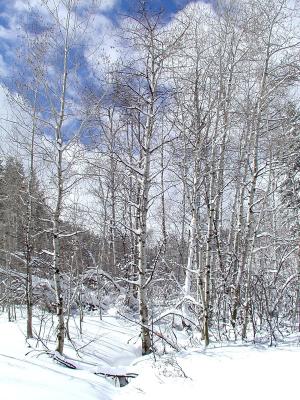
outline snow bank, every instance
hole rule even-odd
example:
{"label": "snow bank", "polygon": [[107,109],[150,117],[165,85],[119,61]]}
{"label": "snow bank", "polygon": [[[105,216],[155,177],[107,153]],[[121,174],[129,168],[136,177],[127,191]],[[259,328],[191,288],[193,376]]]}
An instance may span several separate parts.
{"label": "snow bank", "polygon": [[[229,400],[278,399],[298,398],[298,365],[300,357],[300,349],[297,336],[291,337],[291,343],[272,348],[264,346],[240,345],[213,346],[207,349],[200,348],[157,357],[155,362],[153,356],[140,357],[140,350],[136,341],[138,337],[138,328],[116,317],[106,316],[102,322],[96,317],[90,316],[85,319],[83,336],[77,335],[75,320],[73,325],[74,345],[84,346],[79,357],[69,344],[66,348],[66,355],[77,360],[78,370],[72,370],[56,363],[50,358],[35,351],[26,356],[28,349],[23,332],[25,331],[25,319],[12,324],[6,321],[6,316],[1,316],[0,321],[1,340],[0,345],[0,377],[1,399],[24,400],[97,400],[135,400],[196,399],[203,398]],[[97,376],[92,372],[103,371],[135,372],[139,375],[123,388],[117,387],[114,380]],[[48,344],[53,347],[54,342],[49,339]]]}

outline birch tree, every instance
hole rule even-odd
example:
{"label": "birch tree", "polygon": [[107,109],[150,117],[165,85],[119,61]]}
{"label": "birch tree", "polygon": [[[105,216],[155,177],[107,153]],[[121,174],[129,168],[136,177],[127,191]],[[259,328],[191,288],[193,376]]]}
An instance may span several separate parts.
{"label": "birch tree", "polygon": [[[78,0],[64,0],[50,4],[46,1],[43,2],[50,28],[45,28],[40,35],[45,46],[44,61],[44,72],[43,79],[41,83],[45,102],[45,110],[40,117],[45,127],[45,131],[51,138],[50,142],[45,136],[44,158],[51,167],[53,173],[49,180],[53,182],[53,201],[51,214],[52,234],[52,265],[56,299],[56,312],[58,321],[57,330],[57,343],[56,350],[61,354],[63,353],[65,336],[64,305],[64,292],[61,274],[63,269],[62,242],[64,238],[72,236],[77,232],[64,232],[63,214],[65,210],[65,201],[67,195],[75,184],[77,179],[76,172],[73,167],[75,158],[78,157],[76,146],[72,149],[81,134],[84,123],[83,119],[79,120],[72,116],[74,112],[74,99],[71,91],[71,84],[75,82],[78,60],[70,55],[76,44],[81,43],[86,24],[84,17],[80,17],[77,11]],[[67,127],[67,122],[74,123],[75,128],[70,132]],[[49,63],[53,62],[53,56],[58,64],[52,64],[53,70],[49,70]],[[51,75],[54,69],[55,79]]]}
{"label": "birch tree", "polygon": [[147,289],[154,271],[147,276],[148,265],[147,254],[147,246],[149,231],[149,210],[152,200],[151,189],[156,175],[154,167],[154,155],[161,151],[162,143],[170,139],[169,132],[162,138],[162,134],[157,134],[159,126],[161,107],[166,100],[167,90],[163,82],[164,64],[167,58],[174,50],[181,36],[179,32],[173,40],[164,32],[160,12],[150,12],[146,3],[141,2],[139,11],[135,16],[126,21],[124,32],[133,53],[133,58],[124,62],[124,69],[119,71],[120,83],[124,89],[123,105],[127,110],[131,110],[132,121],[130,125],[138,151],[138,158],[135,153],[131,155],[131,160],[120,160],[129,170],[134,177],[137,185],[137,198],[134,204],[136,223],[133,231],[136,239],[138,281],[134,282],[138,289],[139,306],[142,346],[142,354],[147,354],[152,351],[150,326],[149,321],[149,301],[147,297]]}

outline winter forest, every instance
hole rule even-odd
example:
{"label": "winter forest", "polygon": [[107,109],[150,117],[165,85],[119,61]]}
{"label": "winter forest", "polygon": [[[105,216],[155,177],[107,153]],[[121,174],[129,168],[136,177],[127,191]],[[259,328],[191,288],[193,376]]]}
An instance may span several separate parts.
{"label": "winter forest", "polygon": [[[13,0],[10,5],[15,8],[14,27],[0,26],[0,37],[10,63],[8,71],[3,72],[4,57],[0,57],[1,92],[0,133],[0,305],[1,314],[0,335],[2,342],[1,323],[23,321],[23,337],[33,355],[54,358],[60,368],[77,368],[66,356],[73,352],[77,359],[85,359],[86,346],[94,341],[92,334],[85,340],[85,320],[104,324],[113,311],[115,320],[134,331],[134,344],[139,360],[158,358],[192,348],[205,350],[217,344],[238,343],[276,346],[297,335],[300,329],[300,142],[299,80],[300,76],[300,4],[295,0],[226,0],[187,2],[175,12],[168,12],[168,1],[129,1],[126,11],[113,13],[108,0]],[[134,377],[115,369],[109,374],[127,380]],[[11,46],[11,35],[18,43]],[[177,372],[179,364],[171,364]],[[81,399],[97,398],[81,395]],[[136,398],[128,394],[123,399]]]}

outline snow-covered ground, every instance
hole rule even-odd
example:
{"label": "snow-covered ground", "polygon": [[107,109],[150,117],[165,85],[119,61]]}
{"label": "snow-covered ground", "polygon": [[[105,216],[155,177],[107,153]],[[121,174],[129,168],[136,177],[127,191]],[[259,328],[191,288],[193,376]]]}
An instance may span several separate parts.
{"label": "snow-covered ground", "polygon": [[[25,340],[25,319],[19,318],[17,322],[8,323],[6,315],[0,315],[0,387],[1,399],[44,400],[108,400],[112,399],[123,400],[198,399],[202,398],[217,399],[258,399],[286,399],[299,397],[299,377],[298,368],[300,356],[300,348],[297,336],[291,337],[289,341],[276,347],[245,345],[213,345],[205,350],[201,347],[188,349],[176,354],[168,354],[154,359],[153,356],[140,357],[137,326],[114,315],[106,315],[101,322],[97,315],[85,317],[82,338],[77,330],[78,322],[72,321],[73,347],[68,343],[64,352],[78,368],[73,370],[59,364],[41,352],[42,346],[36,347],[36,341],[32,340],[29,345]],[[113,379],[97,376],[94,372],[124,371],[137,373],[138,377],[132,380],[127,386],[120,388]],[[43,338],[44,343],[53,348],[52,336],[48,337],[48,330],[52,323],[51,318],[45,317],[45,326],[36,320],[35,328]]]}

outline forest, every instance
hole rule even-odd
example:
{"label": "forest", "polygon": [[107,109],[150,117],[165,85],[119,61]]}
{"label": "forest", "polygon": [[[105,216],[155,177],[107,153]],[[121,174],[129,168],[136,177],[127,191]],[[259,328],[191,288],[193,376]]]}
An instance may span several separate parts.
{"label": "forest", "polygon": [[191,3],[171,17],[149,0],[130,3],[131,11],[120,16],[114,25],[101,14],[101,2],[82,0],[41,0],[37,9],[23,1],[24,15],[9,75],[2,76],[0,128],[1,135],[0,156],[0,313],[15,322],[21,309],[26,319],[26,338],[45,338],[32,321],[39,315],[41,328],[44,315],[52,315],[57,353],[63,356],[66,342],[72,342],[69,322],[76,316],[80,332],[86,316],[93,313],[101,318],[113,305],[120,317],[137,324],[142,355],[146,355],[166,349],[179,350],[175,332],[187,334],[192,345],[201,346],[237,340],[274,344],[300,329],[300,124],[299,98],[300,54],[299,3],[291,0],[218,0],[213,5],[200,2]]}

